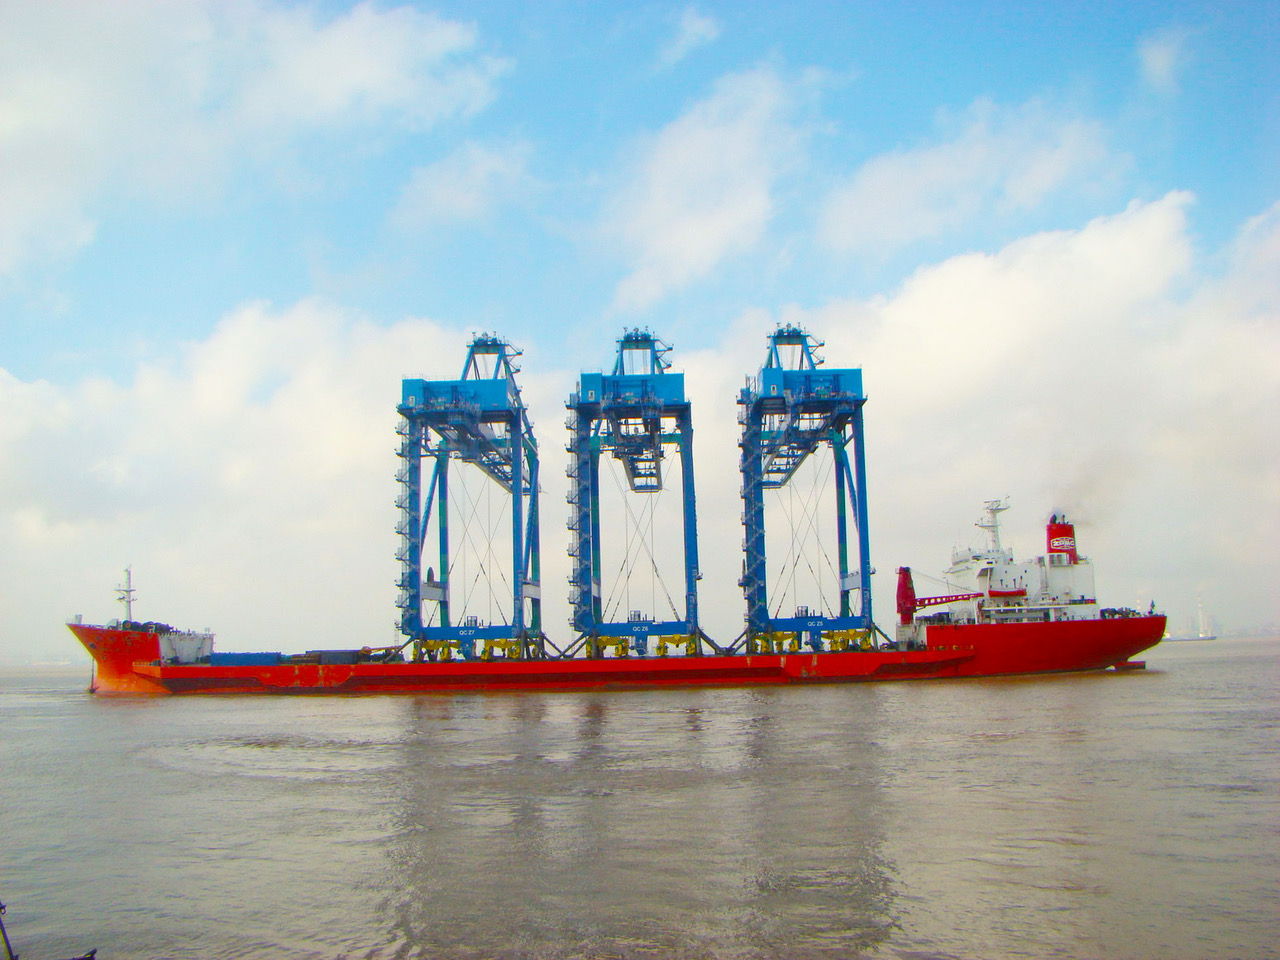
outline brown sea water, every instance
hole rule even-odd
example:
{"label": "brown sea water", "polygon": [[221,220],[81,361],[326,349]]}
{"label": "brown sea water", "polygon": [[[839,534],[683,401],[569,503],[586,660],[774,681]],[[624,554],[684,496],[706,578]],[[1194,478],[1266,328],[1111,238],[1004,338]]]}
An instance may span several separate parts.
{"label": "brown sea water", "polygon": [[100,958],[730,958],[1280,958],[1280,640],[1169,644],[1150,653],[1147,673],[984,681],[911,682],[784,689],[379,697],[98,699],[84,694],[86,674],[0,673],[0,891],[13,944],[26,960],[48,960],[97,946]]}

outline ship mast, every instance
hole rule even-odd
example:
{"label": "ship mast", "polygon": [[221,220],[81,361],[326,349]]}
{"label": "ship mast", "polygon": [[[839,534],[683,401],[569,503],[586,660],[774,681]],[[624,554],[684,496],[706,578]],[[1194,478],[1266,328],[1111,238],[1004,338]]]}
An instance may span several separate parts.
{"label": "ship mast", "polygon": [[1006,498],[989,500],[984,502],[985,515],[983,520],[976,522],[976,526],[987,531],[990,538],[990,548],[993,553],[999,554],[1003,552],[1000,540],[998,514],[1010,508]]}
{"label": "ship mast", "polygon": [[132,586],[131,571],[131,567],[127,567],[125,571],[125,579],[124,584],[116,586],[117,594],[117,600],[125,605],[126,617],[126,621],[132,621],[132,606],[135,590]]}

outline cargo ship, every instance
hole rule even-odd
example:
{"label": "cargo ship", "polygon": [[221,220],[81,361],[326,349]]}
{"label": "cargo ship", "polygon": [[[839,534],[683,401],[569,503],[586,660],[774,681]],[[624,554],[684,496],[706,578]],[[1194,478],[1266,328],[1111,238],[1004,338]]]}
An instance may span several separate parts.
{"label": "cargo ship", "polygon": [[[69,624],[95,661],[95,692],[137,694],[234,693],[366,693],[765,685],[1012,675],[1137,667],[1131,657],[1161,640],[1165,617],[1097,606],[1091,564],[1076,550],[1073,525],[1056,514],[1047,525],[1047,554],[1020,564],[999,543],[1000,500],[987,503],[988,548],[956,553],[942,596],[918,597],[909,567],[899,570],[897,633],[890,638],[873,618],[861,368],[825,368],[819,340],[798,326],[782,324],[769,336],[765,363],[738,393],[745,629],[727,646],[713,641],[699,626],[699,565],[691,408],[681,373],[670,373],[669,346],[647,330],[629,329],[618,341],[612,373],[583,373],[567,401],[570,604],[575,640],[561,649],[542,630],[538,443],[517,381],[519,349],[491,333],[474,336],[457,380],[403,379],[398,407],[399,513],[398,646],[302,652],[215,653],[212,634],[133,620],[131,573],[119,590],[126,619],[106,625]],[[610,464],[621,495],[647,497],[665,489],[672,462],[679,462],[679,526],[644,535],[633,523],[615,585],[630,583],[642,552],[661,579],[653,553],[661,547],[682,554],[683,588],[661,584],[671,618],[632,609],[620,620],[619,593],[606,596],[603,524],[635,515],[604,506],[601,477]],[[449,518],[465,522],[470,512],[450,475],[464,465],[498,487],[510,503],[510,568],[482,568],[511,590],[511,604],[497,623],[483,623],[467,603]],[[770,590],[765,498],[788,485],[809,457],[824,449],[831,453],[834,517],[793,517],[789,548],[774,571],[805,567],[830,578],[817,607],[801,604],[788,616]],[[795,546],[820,528],[835,545],[834,556],[804,558]],[[433,540],[439,565],[425,562]]]}
{"label": "cargo ship", "polygon": [[[768,645],[737,642],[712,653],[667,654],[668,644],[659,645],[660,655],[637,656],[623,643],[594,656],[526,655],[527,647],[511,645],[470,658],[418,656],[412,646],[311,651],[301,654],[215,652],[211,633],[179,630],[163,623],[132,620],[132,578],[120,589],[127,619],[103,625],[68,624],[96,663],[91,690],[104,694],[354,694],[524,690],[564,690],[765,685],[1006,676],[1140,668],[1136,655],[1160,642],[1166,627],[1165,615],[1126,608],[1100,608],[1095,598],[1092,562],[1078,553],[1073,523],[1056,513],[1046,526],[1047,551],[1033,560],[1019,561],[1000,543],[998,514],[1008,507],[1001,501],[988,501],[982,526],[991,538],[987,548],[955,552],[944,582],[955,589],[936,596],[918,597],[910,567],[899,568],[896,636],[873,631],[848,644],[817,640],[804,650],[799,630]],[[921,613],[928,607],[945,607],[941,612]]]}

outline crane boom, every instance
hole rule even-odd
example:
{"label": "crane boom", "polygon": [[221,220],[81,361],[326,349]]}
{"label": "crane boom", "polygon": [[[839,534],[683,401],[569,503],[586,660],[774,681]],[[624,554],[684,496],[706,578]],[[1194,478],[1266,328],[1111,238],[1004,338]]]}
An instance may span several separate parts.
{"label": "crane boom", "polygon": [[897,611],[899,615],[899,622],[904,625],[911,623],[914,612],[924,607],[985,598],[985,593],[961,593],[930,597],[916,597],[910,567],[900,567],[898,571],[897,602]]}

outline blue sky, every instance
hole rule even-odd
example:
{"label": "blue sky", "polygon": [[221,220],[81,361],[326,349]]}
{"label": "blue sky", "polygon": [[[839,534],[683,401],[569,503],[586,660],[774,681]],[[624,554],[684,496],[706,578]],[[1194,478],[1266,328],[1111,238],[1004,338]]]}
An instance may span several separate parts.
{"label": "blue sky", "polygon": [[[623,327],[646,325],[670,341],[697,394],[704,540],[737,543],[732,396],[778,320],[801,321],[826,340],[832,365],[865,367],[869,395],[873,556],[879,568],[943,566],[987,496],[1014,495],[1010,532],[1023,553],[1038,551],[1042,515],[1067,507],[1083,517],[1099,564],[1099,593],[1121,603],[1155,600],[1184,622],[1200,596],[1227,629],[1280,622],[1271,575],[1280,525],[1280,443],[1270,419],[1279,395],[1280,6],[1274,3],[278,4],[255,2],[5,4],[0,53],[0,552],[7,557],[4,652],[65,649],[58,622],[75,611],[105,618],[118,568],[132,562],[164,618],[208,621],[234,646],[299,645],[308,618],[330,625],[326,643],[384,630],[391,619],[394,404],[401,376],[454,376],[470,331],[498,331],[522,348],[547,460],[559,453],[561,406],[579,370],[604,366]],[[742,619],[731,555],[703,602],[716,633],[733,634]],[[548,509],[545,553],[559,552],[558,512]]]}

